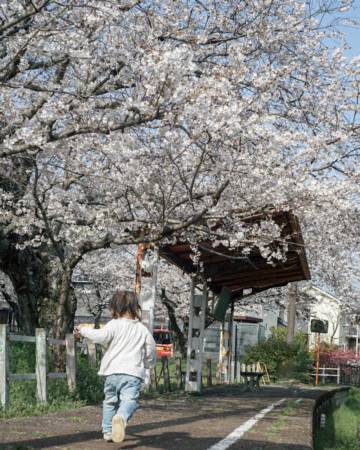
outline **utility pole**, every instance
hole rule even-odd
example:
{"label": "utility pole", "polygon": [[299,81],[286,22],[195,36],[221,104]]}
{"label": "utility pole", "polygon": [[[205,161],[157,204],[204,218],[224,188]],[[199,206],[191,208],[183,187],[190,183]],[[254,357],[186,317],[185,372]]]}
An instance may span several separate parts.
{"label": "utility pole", "polygon": [[144,244],[140,243],[139,242],[138,246],[136,258],[136,269],[135,288],[135,292],[138,297],[139,302],[139,298],[141,289],[141,265],[143,260],[145,248]]}
{"label": "utility pole", "polygon": [[287,321],[287,343],[290,344],[293,342],[295,331],[296,310],[297,290],[297,283],[291,283],[288,289],[288,298]]}
{"label": "utility pole", "polygon": [[319,380],[319,376],[320,358],[320,333],[317,333],[317,344],[316,355],[317,353],[316,362],[316,373],[315,371],[316,377],[315,384],[318,385]]}
{"label": "utility pole", "polygon": [[359,356],[359,329],[360,319],[360,315],[358,312],[355,316],[355,318],[354,322],[356,326],[356,356]]}
{"label": "utility pole", "polygon": [[[136,258],[135,294],[137,295],[138,302],[141,309],[141,318],[142,322],[149,330],[152,335],[153,333],[156,294],[157,280],[158,258],[159,258],[158,248],[149,243],[144,244],[139,243]],[[144,390],[149,389],[151,381],[151,374],[149,369],[145,370]],[[153,254],[148,262],[146,270],[143,270],[143,264],[147,256],[147,252],[152,249]]]}

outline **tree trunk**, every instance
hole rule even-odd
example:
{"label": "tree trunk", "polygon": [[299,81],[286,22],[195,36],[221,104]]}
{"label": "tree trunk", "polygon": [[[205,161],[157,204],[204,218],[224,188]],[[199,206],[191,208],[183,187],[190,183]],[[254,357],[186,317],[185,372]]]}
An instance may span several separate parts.
{"label": "tree trunk", "polygon": [[55,275],[51,268],[51,259],[47,248],[43,246],[35,249],[30,247],[20,250],[16,246],[20,239],[16,235],[9,238],[0,240],[0,268],[10,279],[18,298],[18,305],[13,304],[14,314],[20,330],[26,334],[33,335],[36,327],[43,327],[49,329],[49,334],[59,339],[64,339],[66,333],[73,330],[76,307],[76,298],[71,283],[72,270],[58,271]]}
{"label": "tree trunk", "polygon": [[[74,325],[74,320],[76,309],[76,298],[74,290],[71,284],[72,270],[65,270],[61,275],[58,284],[58,297],[55,312],[53,334],[56,339],[65,339],[65,334],[73,331]],[[65,348],[62,346],[54,346],[53,351],[55,369],[59,371],[65,371]]]}
{"label": "tree trunk", "polygon": [[56,307],[55,318],[55,323],[53,333],[56,339],[64,339],[66,333],[73,331],[74,323],[74,318],[77,306],[75,293],[73,288],[71,285],[72,270],[65,270],[62,274],[59,280],[58,298]]}
{"label": "tree trunk", "polygon": [[166,307],[168,314],[170,322],[170,327],[174,334],[175,345],[180,352],[182,357],[186,360],[186,343],[187,341],[185,336],[178,325],[174,306],[172,301],[166,296],[165,289],[162,289],[160,297],[163,305]]}
{"label": "tree trunk", "polygon": [[49,307],[49,275],[50,271],[49,264],[49,259],[44,249],[39,248],[35,249],[31,248],[27,248],[20,250],[15,246],[19,241],[18,236],[12,236],[8,238],[0,240],[0,268],[10,279],[18,298],[18,304],[12,304],[16,321],[20,330],[26,334],[34,334],[36,327],[44,326],[46,321],[45,309]]}

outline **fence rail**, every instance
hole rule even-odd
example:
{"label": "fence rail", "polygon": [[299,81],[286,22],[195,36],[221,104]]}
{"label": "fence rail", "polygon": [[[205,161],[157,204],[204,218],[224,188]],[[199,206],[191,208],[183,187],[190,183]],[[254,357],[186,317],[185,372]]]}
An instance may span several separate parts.
{"label": "fence rail", "polygon": [[48,338],[48,343],[51,345],[66,345],[66,344],[65,340],[54,339],[52,338]]}
{"label": "fence rail", "polygon": [[[65,340],[48,338],[45,330],[40,328],[36,329],[35,336],[30,336],[10,334],[8,325],[0,324],[0,405],[5,408],[9,406],[9,382],[13,381],[36,380],[36,392],[38,404],[46,404],[48,401],[48,378],[53,379],[66,378],[69,390],[74,391],[76,384],[76,372],[75,343],[73,334],[67,334]],[[27,374],[18,374],[10,373],[9,358],[11,342],[20,342],[35,343],[35,373]],[[49,372],[48,367],[48,350],[50,345],[58,345],[65,346],[66,358],[66,372]]]}
{"label": "fence rail", "polygon": [[[323,383],[325,380],[325,378],[336,378],[336,383],[340,385],[340,377],[341,373],[340,366],[339,366],[335,368],[334,367],[330,368],[324,367],[319,368],[318,378],[322,378]],[[314,377],[316,376],[316,372],[313,372],[312,375]]]}
{"label": "fence rail", "polygon": [[13,381],[26,381],[35,380],[36,378],[36,374],[34,373],[25,374],[27,373],[22,373],[20,374],[9,374],[8,380]]}
{"label": "fence rail", "polygon": [[36,338],[35,336],[17,335],[13,334],[9,334],[9,340],[15,342],[23,342],[34,343],[36,342]]}

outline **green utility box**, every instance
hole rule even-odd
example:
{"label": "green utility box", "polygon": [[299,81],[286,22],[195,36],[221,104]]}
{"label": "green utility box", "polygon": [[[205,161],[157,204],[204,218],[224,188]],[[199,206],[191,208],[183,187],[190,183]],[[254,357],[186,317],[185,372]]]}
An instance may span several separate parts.
{"label": "green utility box", "polygon": [[226,288],[223,287],[221,291],[213,312],[213,315],[216,319],[220,321],[224,321],[226,312],[230,303],[232,295],[230,290]]}

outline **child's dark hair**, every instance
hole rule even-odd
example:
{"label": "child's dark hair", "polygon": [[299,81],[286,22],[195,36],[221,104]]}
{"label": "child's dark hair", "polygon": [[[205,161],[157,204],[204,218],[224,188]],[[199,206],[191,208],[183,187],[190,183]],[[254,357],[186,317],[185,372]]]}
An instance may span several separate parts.
{"label": "child's dark hair", "polygon": [[128,291],[117,291],[112,297],[109,303],[109,307],[111,311],[113,318],[123,317],[127,313],[129,313],[133,319],[140,319],[141,309],[138,303],[137,298],[134,292]]}

